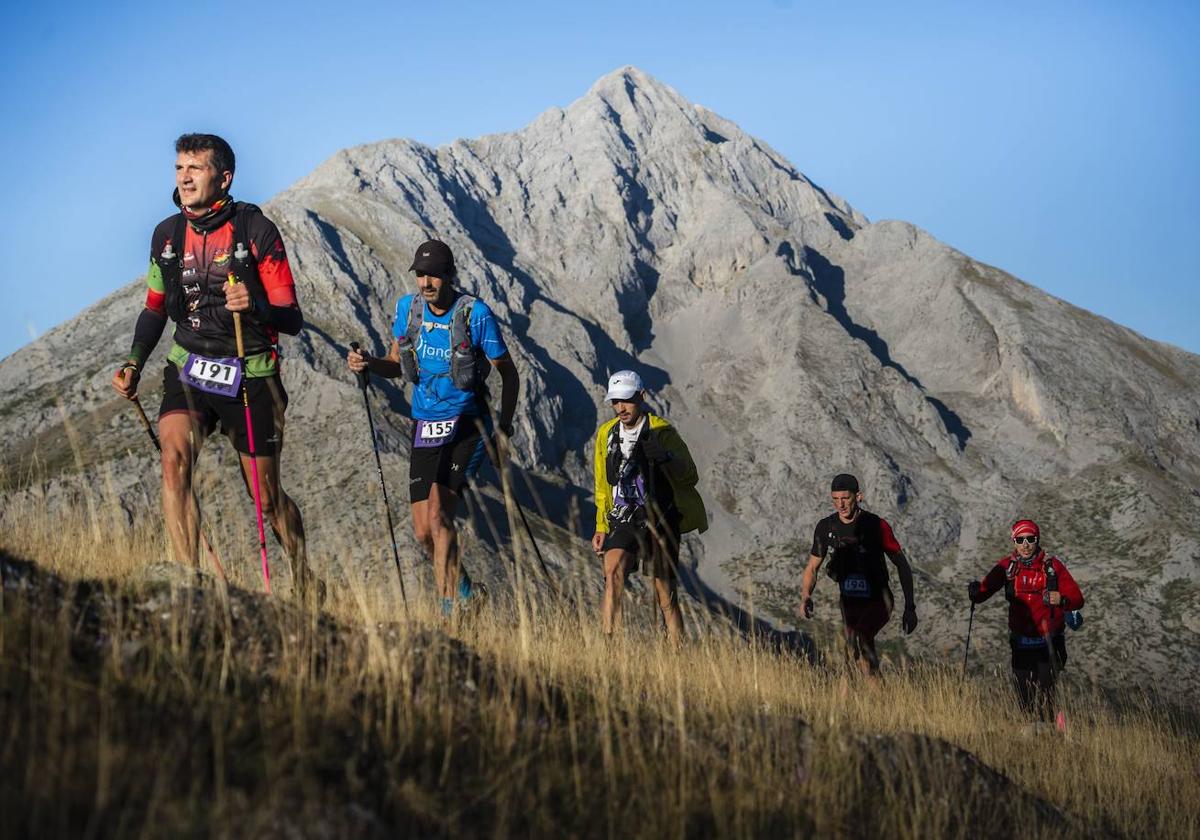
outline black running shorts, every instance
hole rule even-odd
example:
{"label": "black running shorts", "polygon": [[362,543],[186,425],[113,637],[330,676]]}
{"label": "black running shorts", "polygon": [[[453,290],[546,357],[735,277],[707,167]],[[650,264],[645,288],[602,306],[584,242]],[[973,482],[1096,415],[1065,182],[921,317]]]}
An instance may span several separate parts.
{"label": "black running shorts", "polygon": [[640,566],[646,574],[663,579],[678,579],[678,563],[680,548],[680,534],[677,528],[668,527],[660,530],[660,538],[656,539],[647,525],[610,523],[610,529],[604,538],[603,551],[622,550],[633,556],[633,562],[630,569],[635,572]]}
{"label": "black running shorts", "polygon": [[[459,495],[465,482],[477,472],[485,455],[485,445],[479,425],[474,417],[464,416],[459,421],[451,440],[439,447],[413,447],[410,462],[409,480],[410,500],[414,504],[428,499],[435,483]],[[417,427],[414,422],[414,436]]]}
{"label": "black running shorts", "polygon": [[[1031,646],[1021,643],[1014,639],[1010,639],[1012,670],[1017,671],[1036,671],[1039,665],[1049,663],[1049,653],[1044,642]],[[1067,658],[1064,635],[1058,634],[1051,637],[1051,643],[1056,655],[1056,669],[1064,667]]]}
{"label": "black running shorts", "polygon": [[[163,396],[159,414],[160,418],[173,413],[189,413],[196,421],[204,436],[211,434],[219,423],[223,433],[227,435],[239,453],[250,454],[246,425],[245,409],[241,396],[233,397],[217,395],[198,390],[181,381],[178,368],[169,361],[164,367]],[[244,379],[254,436],[254,450],[256,455],[275,456],[282,439],[284,413],[288,403],[288,396],[278,375],[268,377]]]}

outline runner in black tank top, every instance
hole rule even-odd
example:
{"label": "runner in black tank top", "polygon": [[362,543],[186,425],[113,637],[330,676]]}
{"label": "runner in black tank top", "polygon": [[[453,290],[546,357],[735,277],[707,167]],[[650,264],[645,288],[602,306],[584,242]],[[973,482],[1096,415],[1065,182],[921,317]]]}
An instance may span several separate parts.
{"label": "runner in black tank top", "polygon": [[834,478],[830,491],[836,512],[817,523],[809,559],[803,578],[800,613],[803,618],[810,618],[813,611],[812,595],[821,565],[828,558],[827,572],[839,585],[847,659],[856,662],[863,674],[874,675],[878,672],[878,657],[875,647],[875,637],[890,618],[894,600],[889,584],[885,556],[895,565],[905,600],[902,628],[907,635],[914,630],[918,622],[915,609],[911,568],[887,521],[861,508],[858,481],[853,475],[841,474]]}

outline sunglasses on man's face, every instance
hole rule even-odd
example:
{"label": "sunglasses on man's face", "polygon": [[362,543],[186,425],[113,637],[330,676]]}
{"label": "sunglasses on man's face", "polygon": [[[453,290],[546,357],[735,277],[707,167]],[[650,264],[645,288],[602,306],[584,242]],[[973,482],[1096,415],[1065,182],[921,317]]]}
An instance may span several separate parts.
{"label": "sunglasses on man's face", "polygon": [[1021,544],[1031,544],[1029,545],[1037,544],[1038,540],[1038,536],[1019,536],[1014,538],[1013,539],[1014,543]]}

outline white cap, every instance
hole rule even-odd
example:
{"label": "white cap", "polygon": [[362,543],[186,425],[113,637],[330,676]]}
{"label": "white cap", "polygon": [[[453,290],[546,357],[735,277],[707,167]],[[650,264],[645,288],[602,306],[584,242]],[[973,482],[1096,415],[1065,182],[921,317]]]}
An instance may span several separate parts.
{"label": "white cap", "polygon": [[606,400],[627,400],[645,389],[639,374],[631,370],[622,370],[613,374],[609,379]]}

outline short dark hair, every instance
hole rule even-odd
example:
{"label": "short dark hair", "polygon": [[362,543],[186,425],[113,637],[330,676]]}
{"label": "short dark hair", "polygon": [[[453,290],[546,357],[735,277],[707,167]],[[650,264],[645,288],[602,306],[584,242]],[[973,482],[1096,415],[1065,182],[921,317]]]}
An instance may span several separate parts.
{"label": "short dark hair", "polygon": [[860,490],[857,478],[850,474],[839,474],[831,481],[831,492],[847,492],[856,493]]}
{"label": "short dark hair", "polygon": [[222,138],[216,135],[200,133],[185,133],[176,140],[175,147],[176,153],[194,153],[208,150],[212,152],[212,163],[218,172],[235,172],[235,155],[229,144]]}

